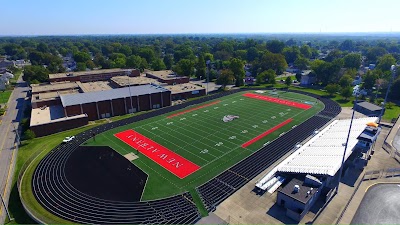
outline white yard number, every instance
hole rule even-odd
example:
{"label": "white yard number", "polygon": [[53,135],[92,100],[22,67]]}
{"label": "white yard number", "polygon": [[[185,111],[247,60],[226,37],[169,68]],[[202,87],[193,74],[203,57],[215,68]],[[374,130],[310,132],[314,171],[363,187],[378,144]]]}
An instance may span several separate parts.
{"label": "white yard number", "polygon": [[268,121],[267,120],[263,120],[262,123],[267,123]]}
{"label": "white yard number", "polygon": [[183,121],[181,120],[186,120],[186,118],[182,118],[179,120]]}
{"label": "white yard number", "polygon": [[234,103],[236,103],[236,101],[231,102]]}
{"label": "white yard number", "polygon": [[251,127],[255,128],[258,128],[258,125],[254,125]]}
{"label": "white yard number", "polygon": [[168,122],[167,125],[169,125],[173,124],[173,122]]}
{"label": "white yard number", "polygon": [[153,127],[152,130],[158,129],[158,127]]}
{"label": "white yard number", "polygon": [[291,111],[291,109],[287,109],[287,111]]}
{"label": "white yard number", "polygon": [[206,113],[210,111],[208,110],[203,111]]}
{"label": "white yard number", "polygon": [[237,138],[236,137],[236,136],[232,136],[228,138],[232,140]]}
{"label": "white yard number", "polygon": [[228,104],[223,104],[223,106],[228,106]]}
{"label": "white yard number", "polygon": [[276,117],[277,116],[272,116],[271,119],[275,119]]}
{"label": "white yard number", "polygon": [[239,100],[243,100],[245,99],[241,99]]}
{"label": "white yard number", "polygon": [[214,107],[214,109],[218,109],[220,107]]}
{"label": "white yard number", "polygon": [[214,145],[217,146],[218,146],[218,147],[223,145],[223,143],[221,142],[218,143]]}
{"label": "white yard number", "polygon": [[204,153],[202,154],[208,153],[208,150],[206,149],[203,150],[199,153]]}
{"label": "white yard number", "polygon": [[248,133],[248,131],[247,130],[244,130],[240,132],[242,133],[245,134],[243,133]]}
{"label": "white yard number", "polygon": [[285,114],[286,113],[282,112],[278,114],[281,116],[281,117],[285,115]]}
{"label": "white yard number", "polygon": [[199,114],[194,114],[192,115],[193,117],[198,115]]}

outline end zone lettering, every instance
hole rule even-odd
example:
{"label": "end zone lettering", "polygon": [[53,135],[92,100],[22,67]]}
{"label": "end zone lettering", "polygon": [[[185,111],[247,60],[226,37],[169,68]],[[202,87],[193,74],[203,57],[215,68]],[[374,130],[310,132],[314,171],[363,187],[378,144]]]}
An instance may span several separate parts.
{"label": "end zone lettering", "polygon": [[179,155],[173,152],[167,148],[157,143],[137,132],[133,130],[127,130],[113,135],[118,138],[128,145],[134,148],[144,155],[151,159],[175,175],[182,179],[196,171],[201,167],[193,163]]}

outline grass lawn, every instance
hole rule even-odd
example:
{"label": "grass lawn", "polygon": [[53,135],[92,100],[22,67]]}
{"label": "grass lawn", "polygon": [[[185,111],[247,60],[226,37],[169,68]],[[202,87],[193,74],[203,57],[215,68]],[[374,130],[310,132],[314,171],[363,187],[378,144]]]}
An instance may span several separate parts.
{"label": "grass lawn", "polygon": [[6,90],[4,91],[0,91],[0,104],[5,104],[7,103],[12,92],[12,90]]}
{"label": "grass lawn", "polygon": [[[215,103],[171,118],[166,117],[177,112],[152,118],[110,130],[96,136],[95,140],[91,139],[86,142],[87,145],[110,146],[122,155],[133,153],[137,154],[136,150],[119,139],[113,134],[132,129],[200,167],[197,171],[182,179],[165,169],[143,154],[139,153],[139,158],[131,162],[149,175],[143,195],[141,200],[151,200],[166,197],[194,189],[256,151],[266,143],[276,138],[283,132],[290,130],[294,125],[298,125],[322,109],[323,105],[319,103],[313,105],[310,109],[306,110],[242,96],[244,92],[234,94],[202,104],[200,106],[211,103]],[[279,98],[299,102],[315,103],[317,99],[298,94],[279,91]],[[291,117],[293,121],[259,140],[248,147],[241,147],[241,145],[285,121]],[[226,115],[236,115],[241,117],[229,122],[223,122],[222,118]],[[197,105],[180,111],[191,110],[199,106]]]}

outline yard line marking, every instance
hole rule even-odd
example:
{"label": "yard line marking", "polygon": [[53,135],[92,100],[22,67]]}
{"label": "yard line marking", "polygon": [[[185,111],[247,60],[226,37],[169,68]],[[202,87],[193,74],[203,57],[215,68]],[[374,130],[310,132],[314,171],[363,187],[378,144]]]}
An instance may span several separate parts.
{"label": "yard line marking", "polygon": [[293,119],[291,118],[270,129],[254,138],[243,144],[242,145],[243,148],[245,148],[261,139],[266,136],[272,133],[289,123],[293,121]]}
{"label": "yard line marking", "polygon": [[217,104],[221,102],[222,101],[219,100],[206,104],[196,107],[188,109],[188,110],[183,111],[167,116],[167,118],[171,118],[177,116],[190,112],[203,108],[205,108],[205,107]]}

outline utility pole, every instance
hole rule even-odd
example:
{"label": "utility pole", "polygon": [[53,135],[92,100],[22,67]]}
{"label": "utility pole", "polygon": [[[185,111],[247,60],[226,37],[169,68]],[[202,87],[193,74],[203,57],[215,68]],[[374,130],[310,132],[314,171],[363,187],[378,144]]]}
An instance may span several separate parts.
{"label": "utility pole", "polygon": [[386,92],[385,98],[382,106],[381,112],[379,117],[378,124],[380,124],[381,120],[382,117],[385,110],[385,108],[387,100],[388,95],[390,91],[391,85],[393,82],[395,76],[395,72],[396,68],[394,64],[393,66],[392,64],[391,69],[392,74],[391,79],[389,83],[388,88]]}

